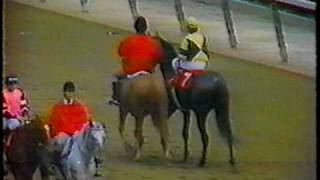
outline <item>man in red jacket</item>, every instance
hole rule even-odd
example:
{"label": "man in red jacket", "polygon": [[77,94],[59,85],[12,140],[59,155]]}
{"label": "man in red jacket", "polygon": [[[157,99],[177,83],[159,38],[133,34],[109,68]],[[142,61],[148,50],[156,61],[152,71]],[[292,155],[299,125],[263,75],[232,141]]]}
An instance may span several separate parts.
{"label": "man in red jacket", "polygon": [[132,77],[140,73],[145,74],[149,73],[153,73],[155,68],[162,56],[162,51],[161,47],[158,42],[149,35],[148,34],[148,22],[146,18],[140,15],[136,20],[134,25],[135,31],[136,29],[136,34],[130,36],[121,42],[120,47],[119,45],[118,53],[121,58],[122,64],[122,71],[116,75],[117,80],[112,83],[113,87],[113,93],[112,100],[109,101],[110,104],[119,105],[119,99],[120,83],[118,80],[122,78]]}
{"label": "man in red jacket", "polygon": [[82,129],[91,119],[91,115],[90,115],[87,107],[79,101],[74,99],[75,85],[69,81],[64,84],[63,89],[64,99],[55,105],[53,108],[49,118],[48,124],[50,128],[50,136],[53,138],[66,135],[71,136],[82,130]]}
{"label": "man in red jacket", "polygon": [[[48,123],[46,127],[52,143],[59,153],[66,144],[67,140],[72,136],[76,135],[84,129],[92,119],[91,115],[86,105],[80,102],[74,98],[74,94],[76,90],[74,83],[68,80],[63,87],[63,91],[64,99],[56,104],[53,108],[51,113],[49,117]],[[95,159],[96,167],[100,167],[101,159],[97,157]],[[102,175],[98,172],[96,172],[96,176]]]}

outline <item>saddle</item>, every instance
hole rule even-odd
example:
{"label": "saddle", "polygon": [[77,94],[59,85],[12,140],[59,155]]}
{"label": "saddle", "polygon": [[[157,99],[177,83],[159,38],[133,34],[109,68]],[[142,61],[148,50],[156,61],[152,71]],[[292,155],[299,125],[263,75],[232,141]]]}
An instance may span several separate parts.
{"label": "saddle", "polygon": [[175,77],[169,80],[169,84],[176,88],[178,90],[184,91],[190,89],[191,87],[191,82],[192,78],[200,75],[205,74],[208,72],[204,70],[188,70],[182,69],[180,68],[178,72],[180,73]]}
{"label": "saddle", "polygon": [[128,79],[131,79],[140,75],[150,75],[151,73],[147,71],[139,71],[133,74],[129,74],[125,77]]}

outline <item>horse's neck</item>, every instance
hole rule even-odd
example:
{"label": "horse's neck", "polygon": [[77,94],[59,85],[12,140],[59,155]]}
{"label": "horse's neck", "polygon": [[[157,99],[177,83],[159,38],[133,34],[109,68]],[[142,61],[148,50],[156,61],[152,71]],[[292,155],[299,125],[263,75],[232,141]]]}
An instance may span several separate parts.
{"label": "horse's neck", "polygon": [[81,152],[85,155],[88,159],[89,160],[93,157],[96,151],[97,147],[97,146],[90,142],[89,135],[90,137],[89,132],[85,132],[83,133],[78,137],[79,139],[78,138],[78,143],[80,147]]}
{"label": "horse's neck", "polygon": [[171,62],[169,66],[169,64],[161,64],[160,66],[161,72],[165,81],[167,81],[174,77],[175,76],[175,72],[172,66],[171,67]]}

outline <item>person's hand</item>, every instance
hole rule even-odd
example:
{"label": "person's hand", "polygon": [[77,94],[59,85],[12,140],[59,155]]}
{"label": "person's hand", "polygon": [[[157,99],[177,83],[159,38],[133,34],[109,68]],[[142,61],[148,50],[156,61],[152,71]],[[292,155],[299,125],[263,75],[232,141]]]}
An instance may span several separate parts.
{"label": "person's hand", "polygon": [[30,111],[26,109],[25,108],[22,112],[22,116],[25,117],[29,116],[30,115]]}
{"label": "person's hand", "polygon": [[74,132],[73,136],[76,136],[81,132],[77,130],[77,131]]}
{"label": "person's hand", "polygon": [[4,117],[8,119],[15,118],[17,118],[11,114],[11,113],[7,111],[6,110],[3,114]]}

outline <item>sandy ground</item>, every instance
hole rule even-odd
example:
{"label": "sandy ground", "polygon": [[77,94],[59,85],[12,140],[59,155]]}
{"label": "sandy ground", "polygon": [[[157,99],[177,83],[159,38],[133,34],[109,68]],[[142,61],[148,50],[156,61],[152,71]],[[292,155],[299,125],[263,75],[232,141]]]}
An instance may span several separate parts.
{"label": "sandy ground", "polygon": [[[216,53],[226,55],[230,57],[242,59],[310,76],[315,77],[316,58],[315,43],[315,20],[303,18],[281,12],[281,17],[284,24],[285,33],[288,46],[289,64],[280,63],[279,49],[277,44],[271,12],[269,8],[262,8],[258,6],[247,5],[238,0],[232,0],[230,5],[233,12],[234,20],[240,43],[237,50],[230,49],[228,38],[222,11],[220,0],[184,0],[185,9],[187,16],[195,16],[201,22],[203,31],[208,37],[210,44],[210,50]],[[61,13],[87,20],[127,30],[132,30],[132,17],[129,9],[128,0],[91,0],[89,8],[91,13],[81,13],[79,0],[50,0],[46,3],[42,3],[38,0],[13,0],[19,2]],[[183,35],[179,30],[179,24],[176,18],[175,12],[173,4],[173,0],[138,0],[140,13],[149,18],[152,31],[161,30],[171,41],[179,43]]]}
{"label": "sandy ground", "polygon": [[[173,153],[173,160],[167,162],[162,155],[161,148],[158,135],[148,119],[146,120],[145,133],[147,140],[143,150],[142,159],[138,162],[133,162],[126,154],[117,131],[118,123],[118,113],[117,108],[106,105],[106,99],[111,93],[110,81],[112,74],[119,66],[116,53],[116,48],[120,40],[130,33],[124,31],[70,17],[7,1],[5,13],[6,27],[5,51],[7,60],[5,72],[16,72],[20,77],[22,87],[27,90],[34,111],[44,117],[49,108],[61,98],[61,85],[67,80],[72,80],[77,84],[79,98],[88,104],[94,113],[96,120],[105,122],[110,130],[110,138],[105,154],[105,163],[103,169],[104,179],[121,180],[129,179],[134,180],[148,179],[215,180],[286,180],[298,180],[315,179],[315,84],[313,79],[304,77],[256,64],[215,54],[214,58],[209,68],[219,72],[226,78],[231,94],[232,125],[236,136],[240,141],[236,148],[237,168],[231,168],[227,162],[228,158],[228,151],[217,131],[213,112],[208,121],[211,141],[207,167],[201,168],[196,167],[201,151],[201,142],[197,128],[194,121],[192,127],[191,146],[192,152],[190,160],[186,163],[181,163],[183,146],[181,134],[182,124],[182,118],[180,112],[170,119],[171,142]],[[133,141],[133,122],[131,117],[128,121],[126,135]],[[107,30],[120,33],[115,35],[106,35]]]}

